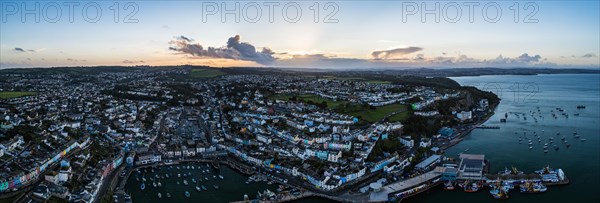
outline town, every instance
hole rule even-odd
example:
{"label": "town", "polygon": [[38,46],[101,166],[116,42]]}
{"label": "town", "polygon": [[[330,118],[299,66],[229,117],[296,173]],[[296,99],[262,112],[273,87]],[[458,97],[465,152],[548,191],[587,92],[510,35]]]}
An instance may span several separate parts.
{"label": "town", "polygon": [[[238,68],[219,69],[200,66],[176,66],[172,67],[107,67],[35,69],[27,70],[10,69],[0,71],[0,151],[1,169],[0,188],[2,199],[21,202],[53,200],[59,202],[111,202],[132,201],[124,187],[129,176],[142,170],[188,162],[203,162],[232,167],[248,175],[264,175],[290,190],[348,201],[350,197],[358,201],[386,201],[415,190],[417,184],[395,191],[380,190],[382,186],[436,173],[428,182],[448,172],[482,179],[484,164],[483,155],[465,155],[458,160],[443,156],[444,150],[458,142],[491,115],[499,100],[494,94],[469,87],[463,87],[440,78],[389,76],[367,72],[351,75],[339,73],[306,73],[271,69],[261,70]],[[479,169],[475,175],[464,171],[463,160]],[[281,193],[270,199],[278,202],[289,200],[294,196]]]}

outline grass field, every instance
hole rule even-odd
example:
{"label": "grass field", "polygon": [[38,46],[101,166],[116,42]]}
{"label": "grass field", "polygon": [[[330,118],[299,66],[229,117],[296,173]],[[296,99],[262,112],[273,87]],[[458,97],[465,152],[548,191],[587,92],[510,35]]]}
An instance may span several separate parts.
{"label": "grass field", "polygon": [[4,99],[15,98],[26,96],[32,96],[38,94],[35,92],[0,92],[0,99]]}
{"label": "grass field", "polygon": [[288,101],[291,97],[295,96],[298,98],[302,98],[305,102],[310,101],[314,102],[315,103],[319,103],[326,102],[328,108],[335,108],[341,104],[342,104],[346,101],[334,101],[329,99],[323,98],[317,95],[312,94],[292,95],[286,94],[282,94],[280,95],[276,95],[270,98],[275,99],[276,99]]}
{"label": "grass field", "polygon": [[406,110],[407,108],[405,105],[401,104],[389,104],[391,105],[387,105],[379,107],[376,107],[375,111],[368,108],[363,108],[363,109],[359,111],[352,112],[348,113],[353,116],[358,117],[360,116],[363,120],[365,120],[369,122],[376,122],[380,120],[390,113],[402,110]]}
{"label": "grass field", "polygon": [[361,81],[366,79],[363,78],[355,78],[345,77],[329,76],[324,76],[325,79],[334,80],[344,80],[357,81]]}
{"label": "grass field", "polygon": [[368,83],[373,84],[389,84],[393,83],[389,81],[375,80],[374,80],[365,81]]}
{"label": "grass field", "polygon": [[219,70],[215,69],[192,69],[190,76],[192,78],[211,78],[223,75],[225,75],[225,73]]}
{"label": "grass field", "polygon": [[[395,115],[390,117],[388,121],[403,121],[409,116],[410,112],[405,110],[407,110],[407,106],[402,104],[391,104],[371,109],[369,107],[365,107],[354,105],[356,109],[355,111],[345,113],[352,116],[359,117],[359,116],[364,120],[371,123],[376,122],[380,120],[390,113],[403,110],[406,111]],[[316,103],[327,102],[327,107],[334,110],[339,106],[348,102],[349,101],[335,101],[320,97],[320,96],[312,94],[293,95],[289,94],[281,94],[270,97],[272,99],[276,99],[288,101],[291,97],[295,96],[298,98],[302,98],[305,102],[310,101]]]}
{"label": "grass field", "polygon": [[389,117],[388,120],[390,122],[395,122],[399,121],[402,122],[406,121],[406,119],[410,116],[412,112],[410,111],[405,111],[401,113],[399,113],[397,114]]}

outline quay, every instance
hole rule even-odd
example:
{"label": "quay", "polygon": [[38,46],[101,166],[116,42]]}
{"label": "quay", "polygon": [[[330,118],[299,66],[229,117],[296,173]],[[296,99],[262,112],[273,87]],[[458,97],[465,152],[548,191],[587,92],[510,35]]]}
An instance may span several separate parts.
{"label": "quay", "polygon": [[482,126],[478,126],[475,128],[482,129],[500,129],[500,126],[492,126],[480,125]]}

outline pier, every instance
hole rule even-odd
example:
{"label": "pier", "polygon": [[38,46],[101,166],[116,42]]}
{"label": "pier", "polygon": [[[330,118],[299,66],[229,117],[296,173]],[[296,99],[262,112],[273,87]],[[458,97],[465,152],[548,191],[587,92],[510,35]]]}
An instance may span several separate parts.
{"label": "pier", "polygon": [[492,126],[480,125],[482,126],[478,126],[475,128],[482,129],[500,129],[500,126]]}

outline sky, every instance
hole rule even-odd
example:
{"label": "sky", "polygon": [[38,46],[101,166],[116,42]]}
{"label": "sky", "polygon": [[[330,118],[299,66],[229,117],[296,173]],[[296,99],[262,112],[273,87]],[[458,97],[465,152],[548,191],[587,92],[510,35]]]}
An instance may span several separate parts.
{"label": "sky", "polygon": [[135,1],[8,1],[0,1],[0,68],[115,65],[129,66],[140,65],[207,65],[217,67],[244,66],[312,68],[407,68],[420,67],[443,68],[478,67],[600,68],[600,1],[363,1],[359,0],[341,1]]}

